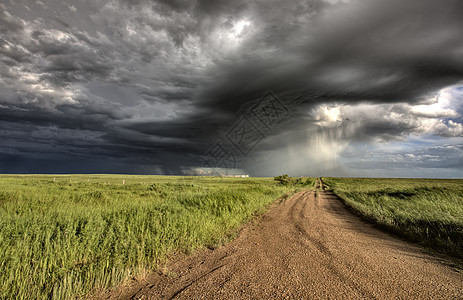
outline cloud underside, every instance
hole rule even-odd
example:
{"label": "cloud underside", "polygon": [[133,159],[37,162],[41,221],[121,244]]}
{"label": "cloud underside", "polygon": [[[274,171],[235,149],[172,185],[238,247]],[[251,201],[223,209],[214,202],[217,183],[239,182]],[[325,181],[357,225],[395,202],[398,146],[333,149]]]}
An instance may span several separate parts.
{"label": "cloud underside", "polygon": [[[180,173],[185,169],[202,167],[202,155],[220,140],[227,141],[226,134],[271,90],[288,111],[285,121],[262,133],[262,140],[242,158],[240,167],[260,175],[292,169],[303,174],[303,166],[318,164],[317,170],[330,169],[339,170],[339,162],[348,158],[347,151],[356,143],[382,144],[405,140],[411,136],[460,139],[463,134],[462,119],[463,39],[463,6],[460,1],[368,1],[264,1],[113,1],[100,1],[31,3],[24,1],[0,5],[0,132],[2,136],[1,161],[5,170],[14,170],[22,160],[22,171],[40,161],[61,161],[61,166],[84,172],[76,161],[87,161],[92,172],[141,172]],[[422,153],[409,160],[411,166],[459,168],[450,161],[461,161],[461,150],[427,154]],[[379,167],[393,162],[374,155],[363,156],[350,168]],[[284,160],[286,155],[293,155],[292,161],[269,169],[269,160]],[[37,171],[44,168],[42,163],[30,169]],[[320,153],[318,158],[311,158],[310,151]],[[432,162],[425,155],[441,157]],[[235,146],[227,145],[239,154]],[[390,155],[405,155],[407,151]]]}

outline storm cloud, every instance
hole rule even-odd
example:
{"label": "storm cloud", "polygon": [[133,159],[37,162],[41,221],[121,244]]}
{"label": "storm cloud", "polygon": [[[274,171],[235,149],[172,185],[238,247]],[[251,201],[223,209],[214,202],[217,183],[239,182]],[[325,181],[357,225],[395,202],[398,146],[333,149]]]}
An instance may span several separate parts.
{"label": "storm cloud", "polygon": [[[167,1],[161,0],[49,1],[8,1],[0,6],[0,172],[53,173],[63,172],[96,173],[203,174],[211,169],[227,167],[254,175],[271,176],[286,173],[293,175],[384,176],[383,169],[395,168],[390,176],[420,176],[409,172],[414,168],[427,169],[426,176],[461,177],[463,70],[463,2],[459,0],[365,1],[320,0],[316,1]],[[270,119],[261,108],[264,103],[278,106],[280,115]],[[219,148],[233,159],[219,162],[213,157]],[[252,133],[247,138],[241,134],[247,130]]]}

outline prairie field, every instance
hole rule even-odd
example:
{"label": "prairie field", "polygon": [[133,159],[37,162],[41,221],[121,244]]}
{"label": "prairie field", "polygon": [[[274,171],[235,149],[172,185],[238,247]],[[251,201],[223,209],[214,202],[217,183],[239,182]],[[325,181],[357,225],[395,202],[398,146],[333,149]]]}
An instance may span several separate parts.
{"label": "prairie field", "polygon": [[377,179],[355,178],[323,178],[323,182],[354,212],[386,229],[407,239],[455,257],[463,258],[463,180],[419,179]]}
{"label": "prairie field", "polygon": [[[272,178],[232,178],[153,176],[103,175],[2,175],[0,182],[0,299],[66,299],[84,296],[95,291],[114,286],[128,279],[140,277],[156,269],[169,253],[180,252],[189,253],[200,247],[216,247],[232,238],[239,227],[254,215],[262,213],[271,202],[294,191],[295,187],[280,185],[274,182]],[[309,178],[300,187],[313,188],[315,180]]]}
{"label": "prairie field", "polygon": [[[315,189],[316,178],[292,178],[285,175],[275,178],[240,178],[104,175],[0,175],[0,299],[69,299],[86,297],[96,292],[113,287],[133,278],[138,279],[154,271],[173,253],[190,253],[202,247],[215,248],[231,240],[241,226],[253,217],[266,211],[269,204],[281,197],[286,197],[298,190]],[[456,257],[463,257],[463,180],[397,179],[323,178],[323,185],[329,188],[354,212],[386,229],[413,241]]]}

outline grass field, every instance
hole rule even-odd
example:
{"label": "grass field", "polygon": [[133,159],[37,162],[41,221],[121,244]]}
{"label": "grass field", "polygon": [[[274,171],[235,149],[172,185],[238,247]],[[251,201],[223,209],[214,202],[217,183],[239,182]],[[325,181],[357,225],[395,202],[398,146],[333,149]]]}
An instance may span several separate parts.
{"label": "grass field", "polygon": [[345,178],[323,178],[323,182],[354,211],[369,220],[389,230],[410,240],[456,257],[463,258],[463,180],[410,179],[367,179]]}
{"label": "grass field", "polygon": [[[92,175],[43,176],[27,175],[9,176],[3,175],[0,179],[0,299],[67,299],[82,296],[97,290],[114,286],[129,278],[142,276],[155,269],[167,254],[175,251],[188,252],[203,246],[216,247],[229,239],[240,225],[249,220],[253,214],[262,213],[267,205],[286,193],[290,193],[295,187],[279,185],[270,178],[236,178]],[[314,180],[309,178],[306,187],[313,187]]]}

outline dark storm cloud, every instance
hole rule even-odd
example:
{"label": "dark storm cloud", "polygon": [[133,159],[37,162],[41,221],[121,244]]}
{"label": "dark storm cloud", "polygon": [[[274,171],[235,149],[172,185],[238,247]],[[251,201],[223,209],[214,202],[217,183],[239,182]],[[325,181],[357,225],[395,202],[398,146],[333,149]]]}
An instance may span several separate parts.
{"label": "dark storm cloud", "polygon": [[[239,90],[241,74],[246,74],[244,80],[257,82],[256,86],[250,85],[249,89],[263,90],[277,88],[288,90],[302,89],[301,93],[320,90],[331,91],[325,98],[352,103],[357,101],[386,102],[417,102],[424,96],[441,88],[460,81],[463,74],[462,48],[463,6],[461,2],[453,1],[442,3],[434,1],[410,1],[405,4],[398,1],[379,2],[373,0],[367,4],[355,3],[350,7],[335,9],[333,14],[329,14],[311,23],[304,36],[300,32],[282,31],[280,37],[264,40],[264,45],[269,48],[273,47],[283,50],[260,60],[260,53],[253,57],[253,48],[244,48],[242,54],[251,56],[241,62],[241,68],[226,73],[228,85],[216,87],[219,92],[223,90],[226,98],[230,90]],[[268,24],[260,36],[269,36],[277,24]],[[218,106],[229,103],[214,95],[214,99]],[[256,57],[261,64],[261,68],[256,68],[254,61]],[[293,43],[289,45],[280,42],[292,39]],[[283,24],[287,16],[283,14],[279,17]],[[294,61],[287,61],[290,56]]]}
{"label": "dark storm cloud", "polygon": [[8,12],[7,13],[5,5],[0,3],[0,11],[2,14],[2,21],[0,24],[0,32],[3,33],[16,32],[20,31],[25,28],[24,27],[24,22],[22,22],[22,20],[17,19]]}
{"label": "dark storm cloud", "polygon": [[[353,104],[367,101],[371,103],[395,103],[399,102],[418,103],[428,98],[441,88],[461,81],[463,74],[462,54],[463,44],[459,38],[462,34],[462,5],[458,2],[437,3],[433,1],[423,1],[404,4],[397,1],[386,4],[375,2],[368,4],[355,3],[339,7],[320,6],[322,11],[333,9],[333,14],[303,21],[298,27],[286,24],[291,22],[285,12],[274,10],[272,18],[256,15],[257,20],[263,20],[262,29],[254,39],[246,43],[233,60],[219,61],[213,71],[219,74],[217,82],[209,84],[203,91],[197,102],[206,116],[213,112],[234,116],[243,106],[257,100],[269,89],[286,100],[301,97],[299,103],[307,108],[320,103],[338,103]],[[385,120],[365,124],[360,134],[367,136],[383,135],[393,139],[415,131],[416,125],[406,121],[397,123]],[[231,124],[224,121],[217,123],[225,128]],[[207,124],[204,129],[217,127]],[[185,119],[175,125],[181,126]],[[269,19],[273,22],[265,23]]]}
{"label": "dark storm cloud", "polygon": [[[281,145],[280,134],[333,122],[320,120],[334,116],[312,113],[321,105],[387,105],[424,103],[442,88],[460,83],[463,77],[463,5],[461,1],[334,1],[176,1],[120,0],[75,3],[49,0],[42,5],[20,1],[0,6],[0,120],[5,127],[1,135],[9,138],[8,157],[15,157],[25,149],[39,148],[62,157],[88,158],[117,158],[122,173],[124,164],[157,166],[143,171],[179,173],[185,167],[198,165],[198,157],[213,144],[270,89],[281,99],[291,112],[291,120],[267,134],[261,149],[278,149]],[[339,139],[361,141],[379,140],[389,141],[424,132],[431,126],[431,134],[457,137],[460,133],[455,114],[438,116],[444,121],[431,123],[425,120],[431,116],[399,106],[376,109],[360,107],[342,111]],[[80,132],[91,132],[92,147],[86,143],[85,133],[77,140],[71,138]],[[24,133],[36,129],[41,133],[28,136]],[[50,128],[57,128],[55,136],[47,135]],[[302,133],[288,135],[300,139]],[[15,122],[22,133],[14,131]],[[453,110],[461,114],[461,107]]]}
{"label": "dark storm cloud", "polygon": [[[463,43],[460,38],[463,34],[463,4],[459,1],[440,3],[435,1],[387,2],[372,1],[368,3],[355,2],[344,6],[331,8],[331,13],[326,13],[310,22],[301,25],[294,31],[283,31],[275,37],[280,25],[268,23],[256,39],[266,48],[255,48],[254,40],[245,45],[238,60],[221,68],[226,71],[220,84],[209,89],[201,103],[211,111],[234,112],[242,105],[261,96],[263,91],[272,90],[284,99],[301,97],[299,102],[306,109],[321,103],[355,104],[364,102],[381,104],[405,102],[411,104],[419,103],[428,99],[441,88],[461,82],[463,75]],[[384,117],[371,108],[370,117],[352,121],[360,121],[361,126],[356,126],[355,139],[381,136],[382,141],[398,139],[421,130],[422,125],[403,114],[404,120],[392,120]],[[262,56],[259,50],[276,49],[271,55]],[[283,11],[276,19],[284,23],[286,16]],[[305,34],[300,33],[305,28]]]}

